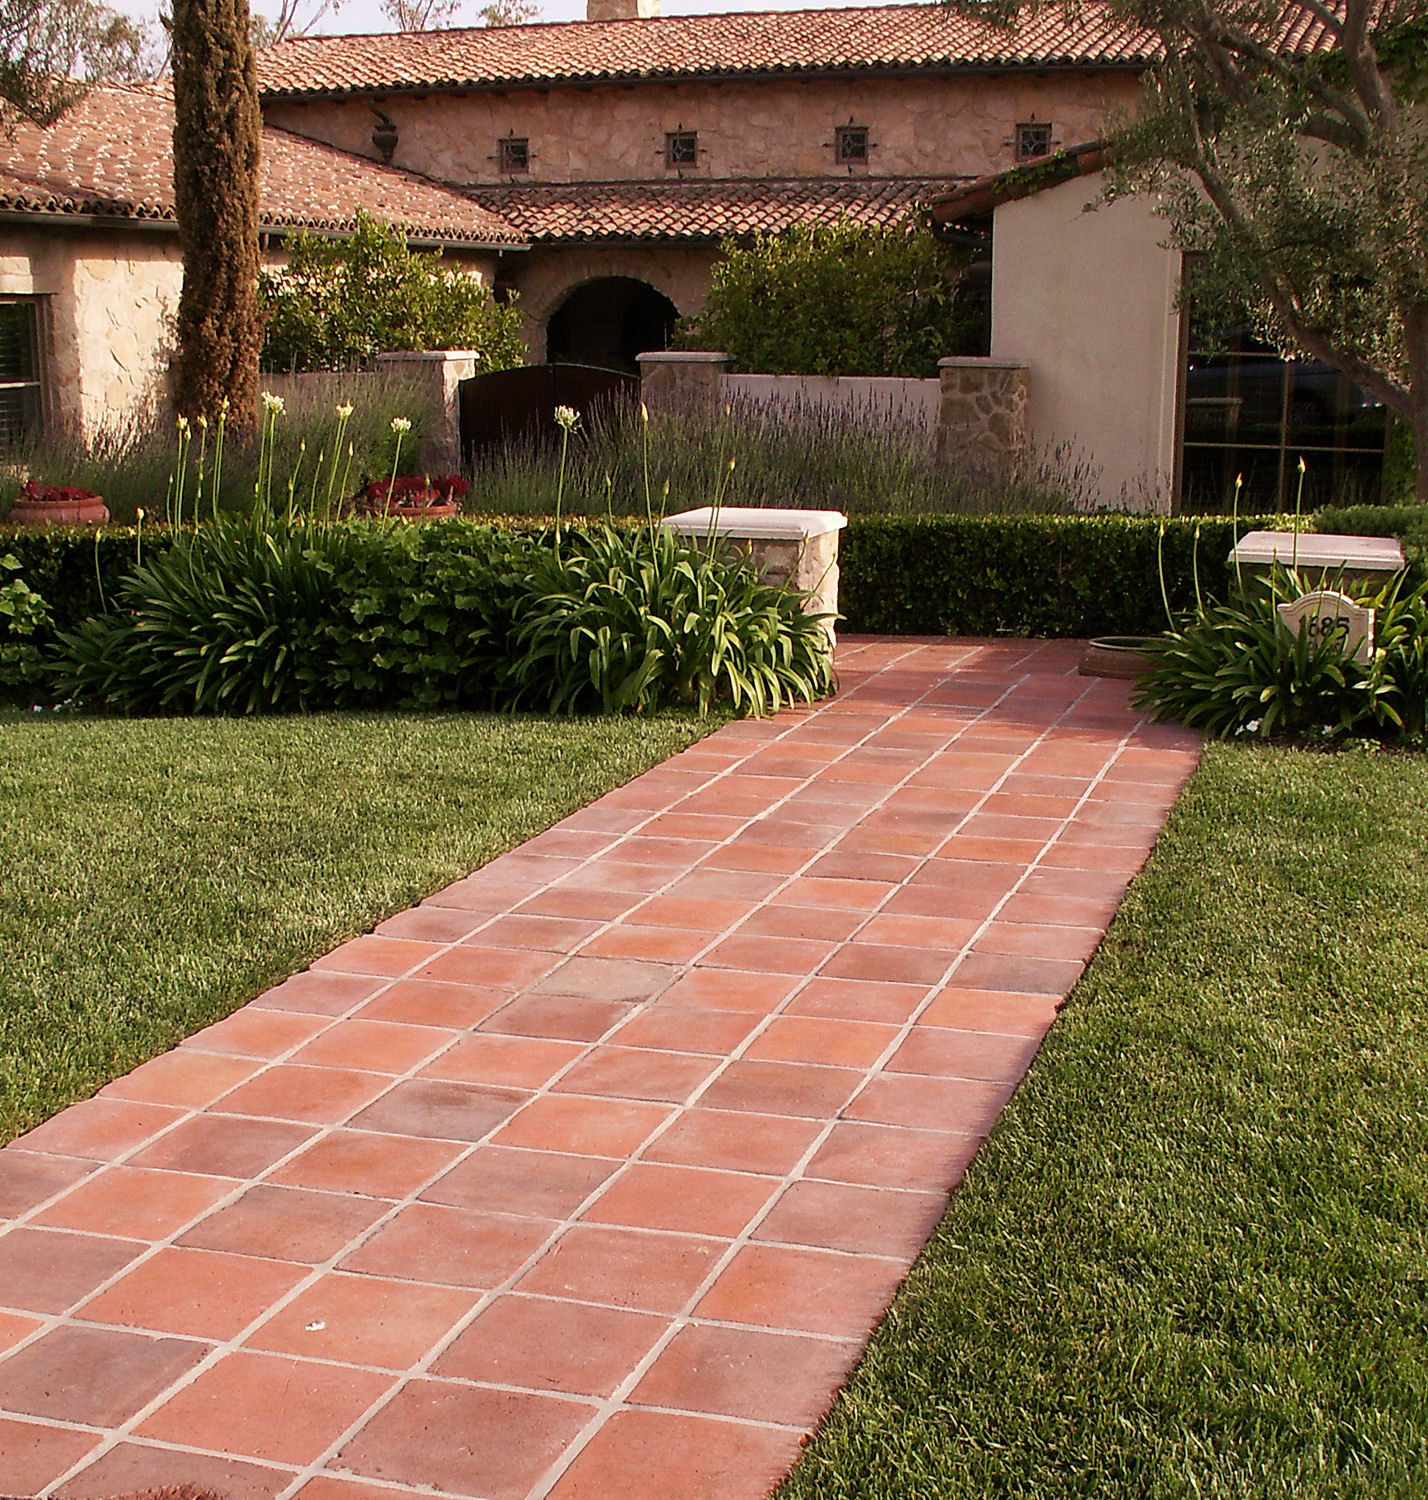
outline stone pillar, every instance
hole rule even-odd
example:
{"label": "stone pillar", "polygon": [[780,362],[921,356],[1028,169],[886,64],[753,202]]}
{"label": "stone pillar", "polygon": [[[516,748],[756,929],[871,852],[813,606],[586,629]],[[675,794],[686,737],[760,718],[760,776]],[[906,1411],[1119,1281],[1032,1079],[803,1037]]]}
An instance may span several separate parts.
{"label": "stone pillar", "polygon": [[459,471],[461,464],[459,413],[459,384],[476,373],[481,356],[477,351],[403,351],[378,354],[377,366],[408,377],[417,388],[422,405],[422,439],[415,468],[428,474],[442,474]]}
{"label": "stone pillar", "polygon": [[[762,581],[779,586],[787,586],[809,595],[809,611],[834,617],[838,612],[839,532],[848,524],[841,512],[749,507],[721,507],[717,513],[709,506],[664,518],[663,527],[698,540],[706,539],[717,526],[724,555],[750,555]],[[835,642],[834,621],[831,617],[823,623],[831,648]]]}
{"label": "stone pillar", "polygon": [[637,356],[641,379],[641,398],[649,408],[684,408],[717,402],[721,397],[721,377],[728,371],[729,356],[722,352],[670,350],[642,353]]}
{"label": "stone pillar", "polygon": [[1026,453],[1030,440],[1027,415],[1028,367],[1020,361],[980,357],[948,357],[940,360],[941,400],[937,440],[938,455],[945,461],[969,461],[983,468],[1009,466]]}

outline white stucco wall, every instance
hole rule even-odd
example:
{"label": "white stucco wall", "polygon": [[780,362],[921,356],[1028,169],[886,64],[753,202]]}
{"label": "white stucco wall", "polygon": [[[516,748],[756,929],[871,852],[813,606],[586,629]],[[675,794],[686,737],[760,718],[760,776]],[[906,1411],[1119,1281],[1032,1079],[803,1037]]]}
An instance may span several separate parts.
{"label": "white stucco wall", "polygon": [[991,356],[1019,360],[1029,367],[1028,420],[1032,441],[1042,454],[1060,450],[1063,462],[1088,466],[1088,479],[1102,504],[1168,512],[1173,491],[1181,315],[1174,306],[1181,272],[1181,253],[1164,247],[1168,227],[1145,198],[1123,199],[1089,213],[1083,211],[1099,190],[1099,178],[1080,178],[997,208],[994,217]]}

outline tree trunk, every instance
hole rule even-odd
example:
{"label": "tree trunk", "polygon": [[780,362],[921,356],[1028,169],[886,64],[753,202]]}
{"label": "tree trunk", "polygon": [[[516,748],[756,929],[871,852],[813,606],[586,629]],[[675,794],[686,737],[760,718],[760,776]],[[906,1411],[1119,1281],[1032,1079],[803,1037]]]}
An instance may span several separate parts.
{"label": "tree trunk", "polygon": [[257,305],[259,176],[261,124],[247,0],[173,0],[172,49],[175,105],[174,188],[184,272],[177,322],[176,401],[179,414],[216,421],[226,405],[229,425],[241,431],[256,426],[261,328]]}

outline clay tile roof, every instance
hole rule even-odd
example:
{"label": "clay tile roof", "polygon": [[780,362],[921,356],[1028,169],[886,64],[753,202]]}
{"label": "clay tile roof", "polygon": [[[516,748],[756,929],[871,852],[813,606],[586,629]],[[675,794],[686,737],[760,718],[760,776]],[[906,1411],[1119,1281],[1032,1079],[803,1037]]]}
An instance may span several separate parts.
{"label": "clay tile roof", "polygon": [[934,3],[839,9],[699,15],[616,21],[558,23],[377,35],[292,38],[258,53],[260,87],[266,96],[295,97],[409,89],[455,90],[524,84],[778,73],[842,73],[865,70],[982,70],[999,67],[1144,66],[1156,53],[1154,36],[1115,20],[1102,0],[1086,0],[1079,21],[1067,21],[1056,6],[1043,9],[1012,30],[959,16]]}
{"label": "clay tile roof", "polygon": [[1105,146],[1098,140],[1060,150],[1037,160],[972,180],[931,196],[928,204],[933,220],[940,224],[954,224],[985,215],[1001,204],[1023,198],[1070,180],[1100,171],[1105,163]]}
{"label": "clay tile roof", "polygon": [[[161,86],[117,87],[96,88],[54,125],[44,128],[20,121],[11,140],[0,139],[0,209],[45,215],[96,215],[126,219],[172,221],[174,217],[171,146],[174,122],[172,96]],[[350,229],[358,207],[388,221],[404,224],[415,237],[455,245],[512,245],[524,243],[517,230],[471,200],[410,173],[381,165],[271,127],[264,127],[260,214],[265,228]]]}
{"label": "clay tile roof", "polygon": [[777,232],[797,223],[829,222],[844,216],[864,224],[891,224],[950,184],[918,178],[841,178],[786,180],[581,183],[554,185],[526,185],[468,189],[470,195],[537,243],[619,239],[705,241]]}

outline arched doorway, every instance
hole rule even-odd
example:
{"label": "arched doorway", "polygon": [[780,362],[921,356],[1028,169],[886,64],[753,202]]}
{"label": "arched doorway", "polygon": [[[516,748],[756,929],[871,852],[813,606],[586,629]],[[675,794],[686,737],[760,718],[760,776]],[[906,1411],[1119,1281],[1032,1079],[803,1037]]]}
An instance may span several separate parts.
{"label": "arched doorway", "polygon": [[551,363],[577,363],[638,374],[637,354],[668,348],[678,313],[672,301],[646,283],[630,277],[605,277],[587,283],[575,289],[552,315],[548,323],[546,359]]}

